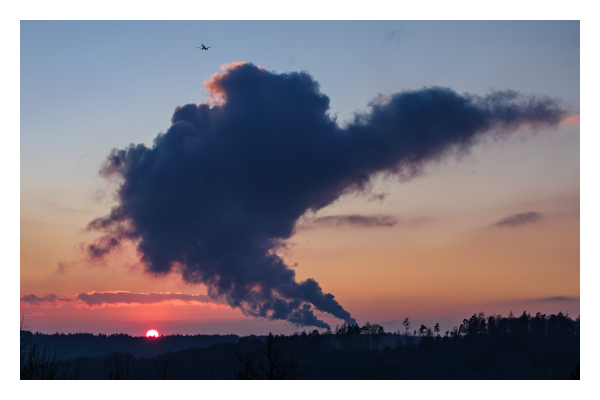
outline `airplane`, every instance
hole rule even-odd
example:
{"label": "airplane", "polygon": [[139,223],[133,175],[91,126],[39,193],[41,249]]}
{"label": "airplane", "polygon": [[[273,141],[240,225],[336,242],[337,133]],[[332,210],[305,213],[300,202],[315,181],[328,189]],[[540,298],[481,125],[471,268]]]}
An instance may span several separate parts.
{"label": "airplane", "polygon": [[196,47],[199,48],[202,50],[207,50],[213,46],[211,46],[205,47],[202,43],[201,47]]}

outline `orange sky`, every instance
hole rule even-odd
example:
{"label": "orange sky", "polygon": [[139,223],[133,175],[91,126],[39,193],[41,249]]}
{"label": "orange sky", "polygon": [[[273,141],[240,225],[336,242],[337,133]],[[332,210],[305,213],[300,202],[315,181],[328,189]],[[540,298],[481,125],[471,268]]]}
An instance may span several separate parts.
{"label": "orange sky", "polygon": [[[405,183],[380,177],[376,180],[371,194],[349,196],[320,211],[316,216],[357,214],[393,216],[398,222],[393,227],[321,226],[298,230],[283,257],[289,265],[294,264],[298,280],[313,278],[363,325],[366,321],[383,323],[387,330],[398,330],[404,317],[430,324],[440,321],[443,330],[450,329],[475,312],[508,314],[511,309],[519,315],[523,311],[553,313],[568,311],[574,316],[579,315],[580,273],[579,244],[579,126],[570,124],[555,130],[511,139],[503,143],[486,142],[464,158],[429,166],[423,175]],[[106,213],[112,204],[110,195],[98,201],[92,194],[94,189],[106,184],[95,180],[74,199],[58,192],[21,189],[21,295],[73,295],[95,291],[127,291],[133,293],[171,293],[206,294],[205,287],[189,285],[176,275],[158,278],[147,275],[137,263],[135,253],[131,248],[111,255],[105,265],[91,265],[79,248],[81,243],[93,239],[94,235],[82,231],[90,220]],[[43,332],[67,331],[124,332],[140,335],[152,327],[163,333],[264,333],[270,330],[287,333],[300,329],[282,321],[253,320],[225,306],[161,304],[93,308],[69,306],[45,307],[21,303],[21,308],[33,329]],[[512,227],[496,227],[495,223],[510,215],[534,210],[543,216],[539,221]],[[321,314],[321,318],[333,326],[342,322]],[[372,193],[386,193],[383,199],[373,199]],[[549,152],[554,157],[541,157]]]}

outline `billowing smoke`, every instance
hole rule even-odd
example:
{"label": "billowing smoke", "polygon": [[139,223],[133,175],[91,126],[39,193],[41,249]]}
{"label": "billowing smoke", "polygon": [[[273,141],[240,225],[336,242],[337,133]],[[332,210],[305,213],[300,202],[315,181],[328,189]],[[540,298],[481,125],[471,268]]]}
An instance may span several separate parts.
{"label": "billowing smoke", "polygon": [[458,94],[450,89],[437,87],[382,96],[370,104],[370,109],[341,128],[328,113],[330,99],[320,92],[318,83],[306,72],[278,74],[250,64],[237,63],[222,74],[216,74],[205,85],[220,105],[190,104],[175,109],[170,129],[155,138],[152,147],[139,144],[113,150],[100,172],[105,177],[118,176],[121,182],[117,193],[118,203],[107,216],[92,221],[87,229],[103,231],[104,235],[87,248],[91,257],[99,258],[128,241],[134,241],[147,271],[157,274],[178,272],[189,282],[206,284],[210,298],[223,300],[250,316],[286,320],[298,325],[328,327],[312,313],[316,309],[352,324],[356,322],[345,309],[313,279],[297,282],[293,271],[275,252],[294,233],[296,221],[308,211],[316,211],[330,204],[344,194],[368,189],[371,178],[378,173],[397,174],[409,179],[427,162],[466,151],[483,135],[505,135],[523,125],[556,125],[567,114],[551,99],[520,96],[517,92],[494,92],[485,97]]}

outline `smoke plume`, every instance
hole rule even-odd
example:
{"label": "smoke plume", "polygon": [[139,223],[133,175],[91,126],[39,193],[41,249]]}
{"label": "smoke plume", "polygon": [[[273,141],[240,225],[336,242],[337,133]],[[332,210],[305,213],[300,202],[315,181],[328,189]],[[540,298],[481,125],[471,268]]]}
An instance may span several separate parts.
{"label": "smoke plume", "polygon": [[297,282],[294,271],[276,254],[276,250],[293,234],[297,220],[308,211],[316,211],[330,204],[344,194],[368,189],[371,178],[380,173],[396,174],[409,179],[427,162],[466,151],[485,135],[505,135],[525,124],[536,126],[558,124],[566,114],[552,99],[521,96],[514,91],[494,92],[484,97],[458,94],[450,89],[437,87],[402,92],[386,97],[381,96],[369,105],[369,111],[356,116],[342,128],[328,113],[330,99],[320,92],[318,83],[306,72],[278,74],[250,64],[237,63],[221,74],[216,74],[205,85],[218,105],[190,104],[175,108],[170,129],[155,138],[152,147],[134,143],[124,149],[113,149],[99,173],[106,177],[117,176],[121,182],[117,193],[118,203],[108,215],[91,221],[87,228],[105,233],[87,249],[91,258],[100,258],[126,241],[134,241],[147,271],[155,274],[180,273],[189,282],[207,285],[209,297],[223,300],[250,316],[285,320],[298,325],[328,327],[326,323],[315,316],[314,310],[327,313],[348,323],[356,323],[350,314],[313,279]]}

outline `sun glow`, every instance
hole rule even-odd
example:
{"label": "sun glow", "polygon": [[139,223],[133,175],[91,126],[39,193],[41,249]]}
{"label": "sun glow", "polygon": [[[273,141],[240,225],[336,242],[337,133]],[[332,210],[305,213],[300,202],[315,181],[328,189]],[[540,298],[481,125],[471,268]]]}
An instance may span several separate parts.
{"label": "sun glow", "polygon": [[148,331],[146,336],[149,337],[154,337],[158,338],[158,336],[159,336],[157,331],[155,330],[150,330]]}

